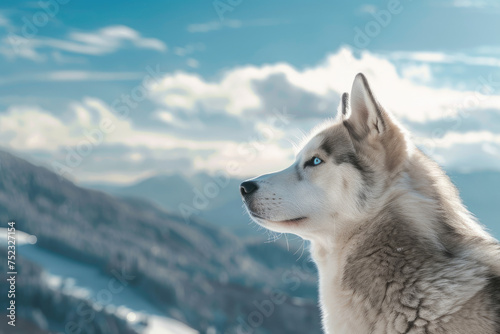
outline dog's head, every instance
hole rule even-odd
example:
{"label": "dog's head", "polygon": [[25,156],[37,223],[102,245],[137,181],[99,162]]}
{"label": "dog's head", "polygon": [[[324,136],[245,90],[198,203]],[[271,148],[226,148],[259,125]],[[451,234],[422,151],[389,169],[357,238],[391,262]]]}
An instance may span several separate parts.
{"label": "dog's head", "polygon": [[345,93],[342,97],[340,114],[335,122],[327,125],[313,135],[296,156],[296,161],[284,170],[260,176],[242,183],[240,189],[243,200],[250,215],[259,224],[273,231],[294,233],[307,239],[323,234],[337,231],[342,233],[343,226],[359,220],[360,216],[366,215],[382,196],[393,176],[397,174],[407,160],[411,150],[403,130],[379,104],[375,98],[363,74],[358,74],[354,81],[350,97]]}

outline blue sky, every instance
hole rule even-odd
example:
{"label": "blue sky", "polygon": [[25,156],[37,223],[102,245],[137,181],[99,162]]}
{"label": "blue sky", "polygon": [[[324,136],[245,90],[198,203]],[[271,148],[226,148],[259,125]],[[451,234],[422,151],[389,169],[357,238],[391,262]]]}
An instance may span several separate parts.
{"label": "blue sky", "polygon": [[[248,1],[167,1],[161,2],[52,0],[48,1],[17,1],[13,7],[0,6],[0,142],[3,147],[44,164],[79,182],[107,182],[124,183],[160,173],[226,170],[235,176],[242,177],[287,166],[293,159],[293,143],[320,121],[335,115],[339,94],[349,90],[354,74],[361,71],[366,73],[380,99],[412,132],[416,143],[447,168],[465,170],[500,169],[500,19],[500,2],[484,0],[409,1]],[[239,166],[228,171],[230,162]]]}

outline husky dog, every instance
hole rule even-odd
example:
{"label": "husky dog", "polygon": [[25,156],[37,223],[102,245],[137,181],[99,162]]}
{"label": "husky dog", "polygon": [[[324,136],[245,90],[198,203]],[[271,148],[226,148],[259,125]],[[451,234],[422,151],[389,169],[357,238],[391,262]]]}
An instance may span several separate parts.
{"label": "husky dog", "polygon": [[320,299],[324,332],[332,334],[407,333],[500,334],[500,244],[484,230],[462,204],[456,189],[441,168],[413,145],[406,132],[375,98],[363,73],[355,77],[350,97],[344,92],[337,120],[322,126],[301,149],[292,165],[281,171],[261,176],[241,184],[240,190],[249,214],[259,224],[275,232],[292,233],[310,241],[312,258],[318,266]]}

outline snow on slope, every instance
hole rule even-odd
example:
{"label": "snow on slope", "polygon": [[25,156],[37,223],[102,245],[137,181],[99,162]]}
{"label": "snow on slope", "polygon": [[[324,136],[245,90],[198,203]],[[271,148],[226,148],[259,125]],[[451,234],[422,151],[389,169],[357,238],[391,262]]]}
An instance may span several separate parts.
{"label": "snow on slope", "polygon": [[[98,291],[106,290],[109,284],[110,278],[102,274],[95,268],[86,264],[82,264],[36,246],[36,237],[21,231],[16,231],[16,244],[18,253],[26,259],[36,263],[47,271],[43,277],[51,288],[61,290],[78,298],[96,300],[95,296]],[[142,323],[147,323],[147,327],[143,329],[142,333],[147,334],[197,334],[197,331],[178,321],[162,316],[159,310],[132,288],[126,286],[123,291],[113,294],[111,302],[105,306],[108,310],[112,310],[120,317],[126,319],[140,327]],[[0,245],[7,245],[7,228],[0,228]]]}

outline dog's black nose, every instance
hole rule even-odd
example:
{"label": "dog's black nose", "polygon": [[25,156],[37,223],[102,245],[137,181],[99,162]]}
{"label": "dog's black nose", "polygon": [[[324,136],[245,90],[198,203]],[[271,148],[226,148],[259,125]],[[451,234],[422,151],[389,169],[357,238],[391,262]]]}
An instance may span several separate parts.
{"label": "dog's black nose", "polygon": [[258,186],[256,182],[250,181],[244,181],[240,186],[240,191],[242,196],[245,196],[250,194],[258,189]]}

